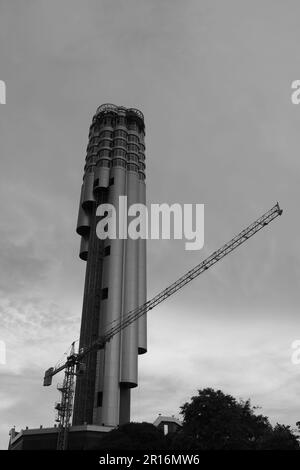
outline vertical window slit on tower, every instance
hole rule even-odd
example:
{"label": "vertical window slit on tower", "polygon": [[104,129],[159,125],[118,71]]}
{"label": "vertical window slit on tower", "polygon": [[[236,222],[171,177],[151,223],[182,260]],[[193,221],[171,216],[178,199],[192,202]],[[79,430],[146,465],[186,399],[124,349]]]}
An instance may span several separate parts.
{"label": "vertical window slit on tower", "polygon": [[103,288],[101,292],[101,299],[103,300],[108,298],[108,288]]}
{"label": "vertical window slit on tower", "polygon": [[97,393],[97,407],[101,407],[102,405],[103,395],[103,391],[102,393],[101,391]]}

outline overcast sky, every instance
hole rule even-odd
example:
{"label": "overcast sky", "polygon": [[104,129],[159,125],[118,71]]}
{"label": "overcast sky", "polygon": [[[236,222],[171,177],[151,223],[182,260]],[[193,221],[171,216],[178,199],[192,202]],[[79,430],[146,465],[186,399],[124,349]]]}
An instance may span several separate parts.
{"label": "overcast sky", "polygon": [[185,251],[184,241],[153,241],[148,243],[148,296],[152,296],[206,256],[279,201],[284,215],[190,285],[149,314],[149,353],[140,358],[138,389],[133,390],[132,420],[153,422],[159,413],[177,415],[180,406],[201,388],[210,386],[244,399],[250,398],[273,421],[294,425],[300,418],[300,367],[291,363],[291,343],[300,337],[299,241],[300,107],[291,103],[291,81],[300,79],[299,28],[300,3],[296,0],[87,0],[0,0],[0,78],[7,84],[7,105],[0,105],[0,232],[0,339],[7,343],[7,365],[0,365],[0,448],[8,447],[8,429],[52,425],[54,421],[54,402],[60,399],[55,387],[42,388],[44,369],[55,364],[79,334],[85,263],[78,258],[79,238],[75,231],[81,182],[90,121],[98,105],[108,102],[141,109],[145,116],[148,202],[205,203],[205,246],[200,252]]}

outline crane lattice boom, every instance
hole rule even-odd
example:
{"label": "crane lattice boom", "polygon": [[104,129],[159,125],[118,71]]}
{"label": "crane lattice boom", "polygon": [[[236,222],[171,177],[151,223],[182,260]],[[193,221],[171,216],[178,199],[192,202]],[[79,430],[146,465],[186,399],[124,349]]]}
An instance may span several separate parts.
{"label": "crane lattice boom", "polygon": [[278,202],[275,206],[224,245],[219,249],[214,252],[207,258],[185,274],[172,284],[141,306],[131,311],[113,327],[107,331],[103,337],[98,340],[89,348],[82,354],[84,354],[95,348],[100,349],[116,334],[153,308],[175,293],[190,282],[227,255],[267,225],[278,216],[282,214]]}
{"label": "crane lattice boom", "polygon": [[125,328],[179,290],[234,250],[266,226],[277,217],[283,213],[278,203],[267,212],[260,217],[219,249],[214,252],[207,258],[159,293],[150,300],[139,307],[129,312],[114,325],[107,330],[104,335],[94,342],[88,347],[76,354],[69,356],[66,362],[58,367],[48,369],[45,374],[44,381],[44,385],[50,385],[52,376],[65,369],[70,367],[74,363],[79,364],[86,355],[95,350],[104,348],[105,344],[111,340],[114,335],[118,334],[121,330]]}
{"label": "crane lattice boom", "polygon": [[105,333],[88,347],[75,354],[74,343],[72,345],[71,352],[64,364],[47,370],[44,377],[44,386],[51,385],[52,377],[60,371],[65,370],[65,376],[63,386],[58,388],[62,393],[62,398],[61,403],[57,405],[59,426],[58,431],[57,449],[67,449],[67,441],[73,405],[74,387],[74,382],[75,376],[79,374],[83,365],[82,361],[90,352],[104,348],[105,344],[111,340],[115,335],[179,290],[212,266],[266,226],[277,217],[283,213],[278,203],[276,205],[216,251],[165,289],[148,301],[139,307],[129,312],[118,321],[114,325],[107,329]]}

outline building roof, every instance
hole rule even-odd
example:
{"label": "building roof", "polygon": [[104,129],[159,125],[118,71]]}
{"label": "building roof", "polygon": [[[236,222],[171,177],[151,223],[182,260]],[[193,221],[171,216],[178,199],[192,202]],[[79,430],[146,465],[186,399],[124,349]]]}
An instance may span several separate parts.
{"label": "building roof", "polygon": [[155,421],[154,420],[153,425],[157,427],[162,423],[174,423],[181,427],[182,427],[182,422],[178,419],[173,416],[167,416],[159,415]]}

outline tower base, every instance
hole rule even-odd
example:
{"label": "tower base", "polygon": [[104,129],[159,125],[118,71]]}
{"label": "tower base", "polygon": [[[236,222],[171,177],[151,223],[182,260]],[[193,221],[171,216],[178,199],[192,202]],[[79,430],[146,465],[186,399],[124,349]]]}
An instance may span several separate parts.
{"label": "tower base", "polygon": [[[58,429],[56,426],[51,428],[42,428],[21,430],[21,432],[11,431],[10,440],[8,450],[56,450],[57,445]],[[107,432],[111,431],[113,428],[105,426],[87,425],[80,426],[71,426],[68,437],[68,450],[88,450],[97,448],[97,444]]]}

